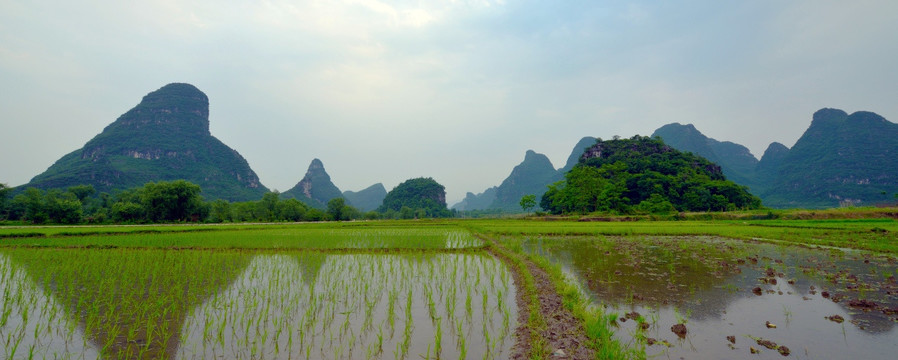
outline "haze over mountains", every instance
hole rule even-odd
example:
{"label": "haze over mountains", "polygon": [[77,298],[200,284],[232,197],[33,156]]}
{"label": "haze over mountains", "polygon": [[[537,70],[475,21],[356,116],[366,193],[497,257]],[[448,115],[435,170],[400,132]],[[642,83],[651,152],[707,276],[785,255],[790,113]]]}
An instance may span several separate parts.
{"label": "haze over mountains", "polygon": [[[668,124],[656,130],[652,135],[660,137],[669,145],[679,150],[692,152],[720,165],[727,178],[747,187],[770,207],[830,207],[844,205],[869,205],[890,200],[898,189],[898,125],[872,112],[859,111],[850,115],[839,109],[822,109],[814,114],[810,127],[791,149],[779,143],[772,143],[759,161],[747,148],[736,143],[708,138],[692,125]],[[174,83],[147,94],[139,104],[121,116],[80,149],[64,156],[46,170],[21,187],[58,188],[91,183],[99,192],[110,192],[142,186],[145,182],[184,179],[202,186],[205,199],[224,199],[232,201],[256,200],[268,191],[242,156],[211,135],[209,128],[209,101],[205,94],[192,85]],[[519,200],[530,193],[541,197],[548,185],[560,180],[578,161],[585,148],[595,144],[597,138],[583,137],[573,148],[564,166],[556,169],[545,155],[529,150],[502,183],[478,194],[470,193],[452,208],[459,210],[497,209],[508,212],[520,211]],[[364,212],[380,206],[388,192],[380,182],[357,192],[340,190],[333,182],[319,159],[313,159],[305,175],[294,187],[281,194],[284,198],[296,198],[314,207],[324,208],[329,200],[340,196]]]}
{"label": "haze over mountains", "polygon": [[873,205],[890,201],[898,190],[898,124],[893,123],[872,112],[859,111],[850,115],[841,110],[824,108],[814,113],[810,126],[791,149],[779,143],[771,143],[759,161],[743,146],[729,142],[722,142],[706,137],[692,125],[669,124],[657,129],[652,136],[659,136],[668,144],[680,150],[693,152],[719,164],[728,178],[742,185],[748,186],[753,193],[761,197],[765,206],[781,208],[788,207],[834,207],[842,205]]}

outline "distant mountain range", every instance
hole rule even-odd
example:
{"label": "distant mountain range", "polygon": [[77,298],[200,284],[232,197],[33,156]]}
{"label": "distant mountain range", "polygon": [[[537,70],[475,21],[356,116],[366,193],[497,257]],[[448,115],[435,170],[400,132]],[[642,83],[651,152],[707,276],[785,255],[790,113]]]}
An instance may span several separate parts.
{"label": "distant mountain range", "polygon": [[372,211],[381,205],[387,193],[383,185],[379,183],[357,192],[347,191],[342,193],[337,186],[333,184],[330,177],[327,173],[322,162],[317,158],[312,160],[305,175],[293,188],[281,193],[282,198],[294,198],[319,209],[325,209],[328,202],[332,199],[340,197],[345,198],[348,204],[362,211]]}
{"label": "distant mountain range", "polygon": [[209,130],[209,102],[207,96],[192,85],[173,83],[147,94],[139,104],[121,116],[81,148],[62,157],[46,170],[21,187],[61,188],[82,184],[92,184],[99,192],[109,192],[143,186],[146,182],[183,179],[200,185],[205,199],[224,199],[232,201],[256,200],[269,190],[259,182],[259,178],[240,154],[212,136]]}
{"label": "distant mountain range", "polygon": [[583,137],[574,147],[564,167],[556,170],[549,159],[545,155],[529,150],[525,153],[524,160],[518,165],[514,167],[508,177],[498,186],[489,188],[479,194],[467,193],[465,199],[451,207],[457,210],[473,210],[494,209],[509,212],[521,212],[520,201],[523,196],[532,194],[537,196],[538,204],[548,185],[563,179],[565,173],[576,165],[581,154],[588,148],[596,143],[596,138],[590,137]]}
{"label": "distant mountain range", "polygon": [[898,125],[872,112],[860,111],[850,115],[841,110],[825,108],[815,112],[810,126],[791,149],[779,143],[771,143],[759,161],[743,146],[706,137],[692,125],[669,124],[657,129],[652,136],[660,136],[666,143],[679,150],[692,152],[719,164],[727,178],[747,187],[755,194],[761,197],[765,206],[779,208],[795,207],[812,208],[836,207],[842,205],[873,205],[890,201],[898,190]]}
{"label": "distant mountain range", "polygon": [[[209,128],[209,100],[205,94],[192,85],[174,82],[148,94],[136,106],[122,115],[81,148],[62,157],[45,171],[18,188],[62,188],[83,184],[93,185],[98,192],[112,192],[139,187],[148,182],[183,179],[200,185],[207,200],[224,199],[231,201],[256,200],[269,191],[241,155],[211,135]],[[850,114],[838,109],[821,109],[814,114],[810,127],[791,149],[782,144],[772,142],[759,161],[746,147],[735,143],[708,138],[692,125],[668,124],[656,130],[651,136],[661,138],[673,148],[702,156],[719,165],[727,179],[748,187],[753,194],[760,196],[765,206],[818,208],[845,205],[871,205],[894,200],[894,194],[898,192],[898,125],[872,112],[861,111]],[[557,170],[545,155],[529,150],[502,183],[478,194],[470,193],[452,208],[459,210],[493,209],[508,212],[520,212],[520,197],[531,194],[541,197],[549,185],[564,178],[565,174],[577,164],[584,150],[596,143],[596,138],[584,137],[574,147],[565,165]],[[381,206],[387,193],[382,184],[376,184],[357,192],[342,192],[334,185],[320,160],[313,159],[303,179],[281,196],[296,198],[322,210],[332,198],[344,197],[349,204],[363,211],[373,210]]]}

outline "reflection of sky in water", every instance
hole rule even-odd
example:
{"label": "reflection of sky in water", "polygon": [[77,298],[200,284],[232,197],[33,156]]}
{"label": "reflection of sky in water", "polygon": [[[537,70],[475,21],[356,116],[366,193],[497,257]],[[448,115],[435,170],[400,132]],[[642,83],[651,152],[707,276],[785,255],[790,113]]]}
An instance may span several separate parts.
{"label": "reflection of sky in water", "polygon": [[[449,254],[412,256],[380,255],[316,255],[311,256],[268,255],[255,257],[246,271],[227,289],[197,308],[184,324],[178,358],[286,358],[297,357],[355,359],[411,357],[436,353],[436,332],[441,332],[441,354],[443,358],[458,358],[460,349],[458,331],[462,330],[467,358],[504,358],[513,344],[512,332],[516,323],[513,284],[503,265],[486,256]],[[466,305],[469,288],[471,292],[470,314]],[[410,293],[412,306],[406,313]],[[406,323],[409,319],[411,324],[406,336]]]}
{"label": "reflection of sky in water", "polygon": [[30,357],[37,359],[47,358],[80,359],[96,359],[99,355],[93,344],[85,338],[77,320],[69,317],[60,304],[36,285],[23,270],[14,266],[5,254],[0,254],[0,316],[0,340],[4,345],[0,357],[8,359],[26,359]]}
{"label": "reflection of sky in water", "polygon": [[[670,357],[739,358],[750,356],[749,347],[762,350],[760,358],[780,358],[781,354],[758,345],[752,337],[766,339],[789,347],[794,357],[802,358],[891,358],[898,349],[898,330],[893,319],[877,310],[866,312],[847,306],[848,299],[862,296],[893,309],[898,303],[896,296],[887,294],[890,285],[885,276],[897,273],[893,260],[869,257],[867,264],[859,252],[828,251],[710,238],[657,238],[635,239],[611,238],[528,239],[524,244],[525,250],[541,254],[561,265],[566,274],[575,279],[597,304],[602,304],[622,317],[626,312],[637,311],[653,326],[644,335],[671,343],[670,349],[658,344],[647,347],[647,353]],[[618,339],[631,344],[637,327],[635,320],[619,321]],[[855,274],[859,283],[878,284],[884,288],[868,290],[863,294],[845,289],[854,283],[848,279],[848,273]],[[685,318],[689,335],[680,340],[669,328]],[[774,269],[776,285],[761,283],[768,267]],[[844,297],[839,304],[824,298],[821,293],[826,290]],[[831,315],[841,315],[846,321],[841,325],[824,318]],[[736,336],[736,344],[731,346],[726,339],[728,335]],[[760,287],[763,295],[752,294],[753,287]],[[766,321],[776,324],[777,328],[767,328]]]}
{"label": "reflection of sky in water", "polygon": [[[505,358],[514,342],[513,333],[517,320],[514,286],[510,274],[501,262],[482,254],[440,254],[386,255],[347,254],[332,255],[316,252],[283,252],[276,255],[257,255],[219,291],[207,297],[186,313],[159,319],[177,322],[167,355],[183,359],[210,358],[297,358],[300,354],[322,359],[415,358],[436,352],[436,332],[441,333],[440,345],[442,358],[460,358],[463,347],[467,358]],[[70,319],[56,301],[30,279],[23,267],[13,264],[4,254],[0,259],[0,290],[10,294],[23,294],[24,308],[16,302],[7,302],[3,307],[10,310],[6,325],[0,327],[0,335],[20,343],[14,354],[26,358],[33,347],[37,356],[98,359],[97,341],[83,337],[84,322],[80,319]],[[0,358],[8,358],[12,350],[8,346]],[[180,256],[181,252],[170,252],[167,256]],[[21,322],[26,312],[28,321]]]}

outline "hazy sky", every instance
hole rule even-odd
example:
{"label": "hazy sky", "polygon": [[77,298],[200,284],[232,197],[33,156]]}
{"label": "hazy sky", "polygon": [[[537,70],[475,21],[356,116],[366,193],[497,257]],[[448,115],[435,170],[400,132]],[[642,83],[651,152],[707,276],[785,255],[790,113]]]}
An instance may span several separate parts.
{"label": "hazy sky", "polygon": [[898,122],[898,1],[795,0],[743,1],[577,1],[573,0],[389,1],[367,0],[273,1],[234,0],[92,1],[0,0],[0,182],[15,186],[25,183],[65,154],[79,148],[148,93],[172,82],[191,82],[210,97],[211,133],[243,155],[267,187],[284,191],[300,180],[312,158],[320,158],[340,190],[359,190],[380,181],[389,189],[405,179],[428,175],[446,186],[450,203],[500,183],[529,149],[546,154],[559,168],[581,136],[647,135],[668,122],[692,123],[709,137],[746,145],[759,158],[770,141],[792,146],[810,123],[812,113],[823,107],[871,111]]}

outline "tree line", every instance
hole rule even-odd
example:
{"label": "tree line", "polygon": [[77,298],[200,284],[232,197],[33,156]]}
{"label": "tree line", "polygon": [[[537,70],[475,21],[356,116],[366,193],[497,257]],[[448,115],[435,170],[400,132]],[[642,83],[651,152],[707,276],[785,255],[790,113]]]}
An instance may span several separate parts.
{"label": "tree line", "polygon": [[318,209],[296,199],[281,199],[278,192],[268,192],[258,201],[231,202],[221,199],[210,201],[204,201],[200,186],[184,180],[149,182],[143,186],[115,193],[98,193],[92,185],[79,185],[61,189],[42,190],[37,188],[28,188],[12,196],[14,189],[0,183],[0,220],[17,221],[34,224],[104,224],[121,223],[126,224],[188,222],[205,222],[214,223],[229,222],[338,221],[368,219],[409,219],[431,217],[432,213],[424,208],[417,209],[405,206],[380,212],[376,211],[362,212],[347,203],[342,197],[331,199],[324,209]]}

